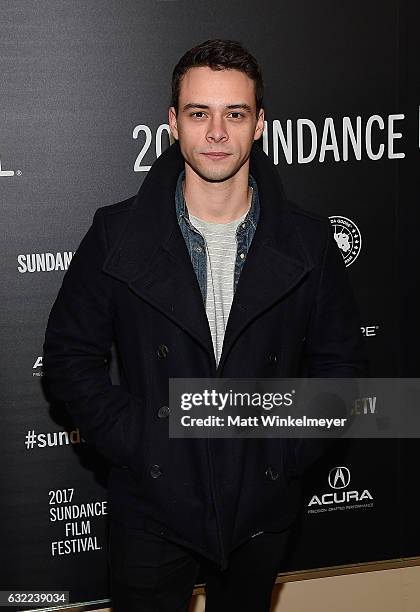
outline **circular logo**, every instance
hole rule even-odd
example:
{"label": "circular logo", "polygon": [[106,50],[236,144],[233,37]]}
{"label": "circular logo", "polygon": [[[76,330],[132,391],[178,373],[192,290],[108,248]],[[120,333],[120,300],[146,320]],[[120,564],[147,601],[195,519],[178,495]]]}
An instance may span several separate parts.
{"label": "circular logo", "polygon": [[329,216],[329,219],[334,229],[334,237],[342,255],[346,266],[351,265],[356,259],[360,253],[362,242],[360,230],[353,221],[343,216]]}

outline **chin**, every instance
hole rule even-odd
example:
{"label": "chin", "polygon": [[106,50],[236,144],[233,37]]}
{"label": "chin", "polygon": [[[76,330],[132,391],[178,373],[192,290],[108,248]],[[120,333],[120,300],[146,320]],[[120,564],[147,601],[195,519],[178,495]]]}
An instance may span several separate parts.
{"label": "chin", "polygon": [[202,165],[196,164],[191,164],[188,160],[187,162],[197,175],[203,179],[209,182],[222,182],[229,179],[237,173],[240,167],[223,168],[210,170],[207,166],[203,167]]}
{"label": "chin", "polygon": [[235,171],[228,173],[198,173],[203,179],[209,182],[223,182],[229,179],[237,173],[236,169]]}

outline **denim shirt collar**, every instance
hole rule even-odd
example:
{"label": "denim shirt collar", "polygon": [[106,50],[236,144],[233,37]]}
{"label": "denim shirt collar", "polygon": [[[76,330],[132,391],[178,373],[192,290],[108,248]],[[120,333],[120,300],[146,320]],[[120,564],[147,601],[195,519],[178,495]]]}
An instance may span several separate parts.
{"label": "denim shirt collar", "polygon": [[[248,184],[253,190],[252,194],[251,205],[243,222],[238,226],[237,233],[242,233],[246,231],[251,224],[254,233],[258,223],[260,211],[260,207],[257,183],[250,173],[248,179]],[[175,195],[176,214],[179,225],[184,221],[188,227],[192,228],[187,207],[184,198],[182,185],[185,178],[185,169],[179,175],[176,186]]]}

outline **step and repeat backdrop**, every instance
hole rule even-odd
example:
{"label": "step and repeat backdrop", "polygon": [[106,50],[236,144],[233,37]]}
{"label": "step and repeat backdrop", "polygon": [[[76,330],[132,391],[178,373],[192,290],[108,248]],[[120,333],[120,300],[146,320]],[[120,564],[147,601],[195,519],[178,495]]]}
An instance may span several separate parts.
{"label": "step and repeat backdrop", "polygon": [[[261,145],[277,166],[288,197],[306,209],[329,216],[362,313],[362,328],[371,361],[372,377],[418,377],[418,229],[419,93],[417,67],[418,48],[415,28],[420,12],[414,3],[395,0],[354,0],[350,2],[289,0],[210,2],[180,0],[64,1],[43,0],[18,2],[3,0],[0,4],[1,113],[0,168],[1,212],[1,389],[2,425],[0,491],[1,589],[68,590],[71,602],[102,602],[108,600],[106,465],[89,449],[61,407],[50,403],[43,382],[42,345],[49,312],[71,260],[98,207],[120,201],[136,193],[154,160],[170,145],[167,118],[172,68],[187,49],[210,37],[240,40],[261,62],[266,88],[266,123]],[[287,571],[420,555],[417,468],[419,440],[343,440],[305,475],[304,498]],[[118,370],[112,365],[112,380],[118,384]]]}

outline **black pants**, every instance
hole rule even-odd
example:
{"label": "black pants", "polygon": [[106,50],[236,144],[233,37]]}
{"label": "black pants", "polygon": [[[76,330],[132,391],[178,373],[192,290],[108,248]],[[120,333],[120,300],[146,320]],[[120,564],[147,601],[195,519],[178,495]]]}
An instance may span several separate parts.
{"label": "black pants", "polygon": [[172,543],[156,535],[133,528],[129,528],[110,520],[108,559],[110,568],[112,612],[187,612],[195,582],[205,582],[206,600],[205,612],[230,612],[237,610],[243,612],[269,612],[272,590],[286,554],[291,529],[276,533],[262,533],[249,540],[230,553],[228,569],[221,571],[220,567],[191,550]]}

